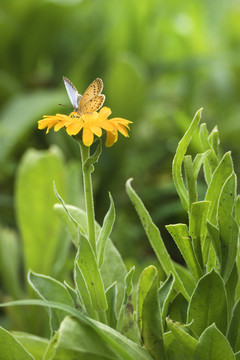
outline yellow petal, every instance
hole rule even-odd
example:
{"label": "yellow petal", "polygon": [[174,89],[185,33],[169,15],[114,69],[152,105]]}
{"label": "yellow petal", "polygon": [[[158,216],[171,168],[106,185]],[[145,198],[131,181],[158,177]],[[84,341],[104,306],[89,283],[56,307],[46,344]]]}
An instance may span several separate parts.
{"label": "yellow petal", "polygon": [[47,131],[49,131],[49,129],[53,127],[54,125],[58,123],[58,119],[54,118],[53,119],[51,118],[44,118],[46,119],[40,120],[38,122],[38,129],[43,129],[47,127],[48,127],[48,130]]}
{"label": "yellow petal", "polygon": [[81,120],[85,123],[87,123],[97,120],[98,116],[98,113],[96,112],[92,112],[94,113],[91,113],[87,114],[89,113],[83,114],[81,116]]}
{"label": "yellow petal", "polygon": [[111,147],[117,140],[118,139],[117,132],[115,133],[107,131],[107,135],[105,145],[107,147]]}
{"label": "yellow petal", "polygon": [[116,117],[116,118],[109,119],[111,120],[111,121],[124,124],[124,125],[127,124],[125,125],[132,123],[132,121],[127,120],[123,118]]}
{"label": "yellow petal", "polygon": [[83,129],[83,133],[82,138],[84,145],[89,146],[91,146],[93,142],[94,138],[93,132],[89,128],[85,127]]}
{"label": "yellow petal", "polygon": [[60,120],[64,120],[65,121],[69,120],[69,117],[71,117],[63,114],[56,114],[56,117],[60,118],[58,119]]}
{"label": "yellow petal", "polygon": [[54,131],[58,131],[59,130],[63,127],[65,126],[65,122],[63,120],[62,122],[58,122],[54,127]]}
{"label": "yellow petal", "polygon": [[69,135],[74,135],[78,134],[81,130],[84,124],[85,123],[78,121],[74,121],[76,122],[73,122],[66,126],[66,130]]}
{"label": "yellow petal", "polygon": [[100,127],[99,126],[91,125],[90,126],[91,131],[97,136],[100,137],[102,136],[102,131]]}
{"label": "yellow petal", "polygon": [[118,130],[123,136],[128,137],[129,137],[127,130],[123,125],[119,124],[118,124],[117,128]]}
{"label": "yellow petal", "polygon": [[111,115],[111,109],[106,107],[104,107],[99,111],[98,115],[98,119],[100,119],[98,120],[105,119],[109,116]]}
{"label": "yellow petal", "polygon": [[114,128],[110,121],[106,120],[102,120],[100,123],[101,128],[107,131],[112,131]]}

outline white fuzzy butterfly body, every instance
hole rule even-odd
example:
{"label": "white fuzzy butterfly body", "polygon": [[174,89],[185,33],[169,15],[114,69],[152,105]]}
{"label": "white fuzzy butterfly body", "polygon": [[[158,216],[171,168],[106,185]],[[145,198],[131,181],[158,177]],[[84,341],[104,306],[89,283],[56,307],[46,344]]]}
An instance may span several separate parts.
{"label": "white fuzzy butterfly body", "polygon": [[87,88],[83,95],[79,94],[76,88],[71,82],[70,80],[63,76],[64,83],[70,100],[74,110],[80,114],[92,113],[92,112],[96,111],[101,108],[105,100],[105,95],[101,94],[103,87],[103,81],[99,78],[95,79]]}

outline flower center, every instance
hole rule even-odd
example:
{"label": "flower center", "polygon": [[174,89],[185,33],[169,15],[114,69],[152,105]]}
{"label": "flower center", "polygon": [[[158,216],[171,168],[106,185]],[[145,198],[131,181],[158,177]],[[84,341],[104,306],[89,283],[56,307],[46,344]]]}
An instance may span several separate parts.
{"label": "flower center", "polygon": [[73,119],[81,119],[85,124],[86,122],[83,116],[81,116],[80,112],[76,111],[77,112],[72,112],[69,117]]}

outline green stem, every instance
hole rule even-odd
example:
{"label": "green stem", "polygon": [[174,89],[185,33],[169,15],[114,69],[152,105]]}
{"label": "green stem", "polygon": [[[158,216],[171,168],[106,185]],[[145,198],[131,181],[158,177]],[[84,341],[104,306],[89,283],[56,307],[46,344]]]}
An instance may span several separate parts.
{"label": "green stem", "polygon": [[91,172],[91,168],[89,167],[84,166],[84,165],[89,158],[90,156],[90,147],[88,147],[82,144],[80,144],[82,162],[83,184],[84,182],[85,203],[87,216],[88,234],[88,239],[95,253],[96,253],[95,229],[95,222],[94,207],[93,194],[92,185]]}

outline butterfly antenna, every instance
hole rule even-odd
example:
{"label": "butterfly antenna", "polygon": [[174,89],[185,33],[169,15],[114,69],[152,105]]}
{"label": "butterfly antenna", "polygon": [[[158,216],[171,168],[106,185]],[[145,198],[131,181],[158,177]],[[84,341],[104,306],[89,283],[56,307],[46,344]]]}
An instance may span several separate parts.
{"label": "butterfly antenna", "polygon": [[63,104],[58,103],[60,104],[57,105],[62,106],[68,108],[70,108],[70,106]]}

